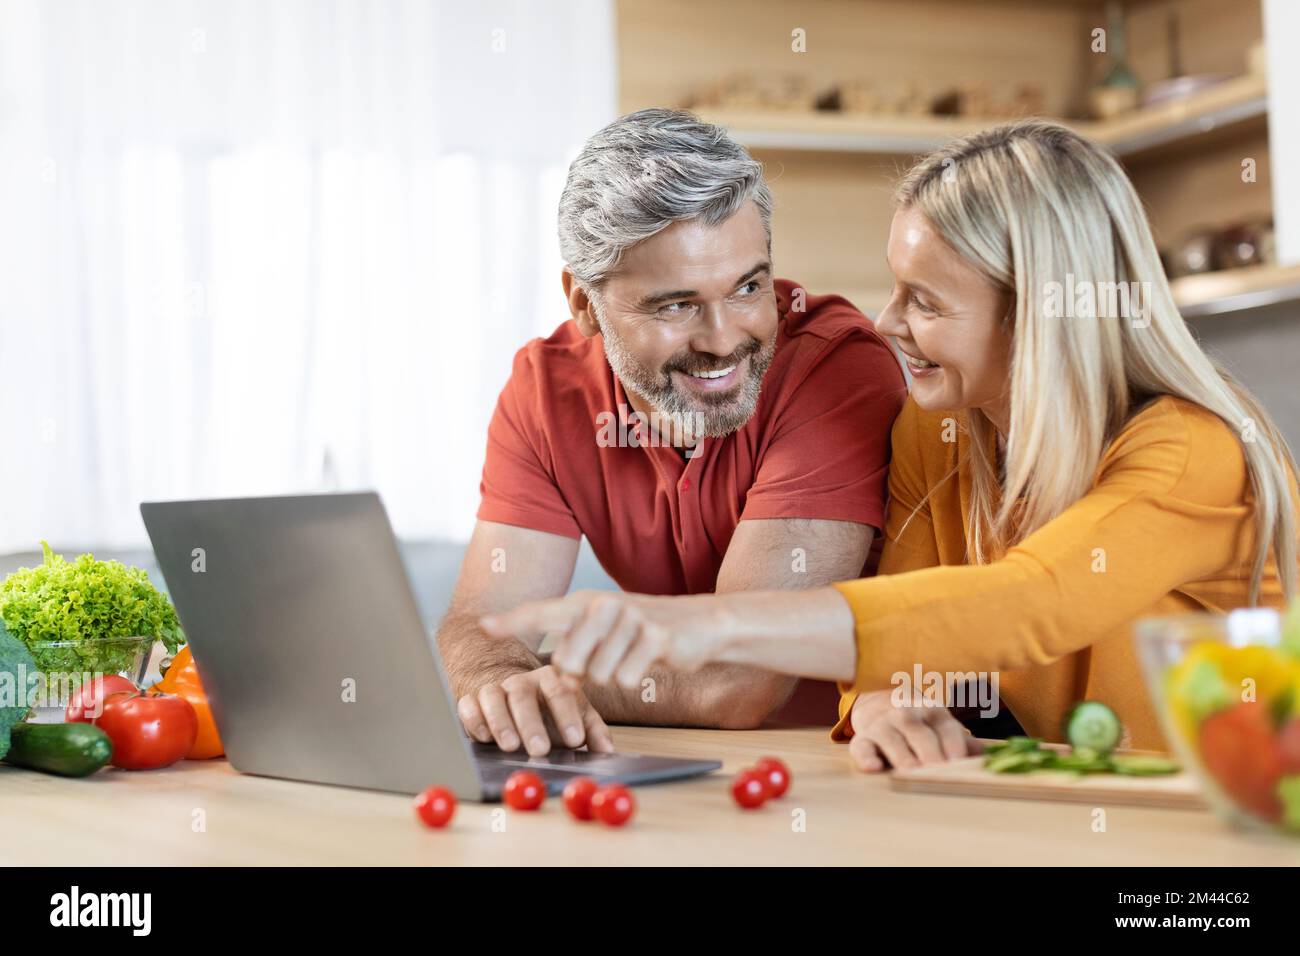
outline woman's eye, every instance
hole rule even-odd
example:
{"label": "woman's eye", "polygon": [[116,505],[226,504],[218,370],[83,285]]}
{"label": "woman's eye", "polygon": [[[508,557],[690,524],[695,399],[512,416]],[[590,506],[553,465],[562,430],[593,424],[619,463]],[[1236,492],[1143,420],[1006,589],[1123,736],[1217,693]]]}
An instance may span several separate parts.
{"label": "woman's eye", "polygon": [[926,314],[934,314],[936,310],[924,303],[913,293],[910,297],[911,303],[920,311]]}

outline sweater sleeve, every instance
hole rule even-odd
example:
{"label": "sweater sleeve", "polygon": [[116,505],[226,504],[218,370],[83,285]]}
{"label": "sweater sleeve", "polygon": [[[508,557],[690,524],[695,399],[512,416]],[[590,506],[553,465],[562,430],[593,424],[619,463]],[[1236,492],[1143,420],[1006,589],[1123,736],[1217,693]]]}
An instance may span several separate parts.
{"label": "sweater sleeve", "polygon": [[[888,480],[888,502],[885,526],[885,537],[877,575],[898,574],[939,565],[940,559],[930,506],[925,501],[929,488],[925,472],[919,408],[909,397],[891,430],[892,457]],[[851,683],[840,683],[839,718],[831,733],[832,740],[843,741],[852,737],[849,715],[859,693]],[[936,475],[933,480],[958,481],[955,471],[950,475]]]}
{"label": "sweater sleeve", "polygon": [[1248,558],[1253,540],[1244,458],[1231,430],[1208,412],[1165,400],[1154,410],[1140,416],[1111,444],[1087,494],[994,562],[982,565],[943,566],[838,584],[854,613],[858,658],[854,688],[860,691],[888,687],[894,674],[918,664],[931,671],[1001,671],[1047,664],[1085,647],[1137,617],[1171,591]]}

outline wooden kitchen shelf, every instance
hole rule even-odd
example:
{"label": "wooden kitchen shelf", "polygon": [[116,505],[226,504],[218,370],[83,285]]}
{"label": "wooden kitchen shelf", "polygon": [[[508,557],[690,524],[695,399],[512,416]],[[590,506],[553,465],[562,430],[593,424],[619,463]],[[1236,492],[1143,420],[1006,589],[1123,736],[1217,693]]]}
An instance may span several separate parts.
{"label": "wooden kitchen shelf", "polygon": [[[1172,279],[1170,285],[1175,301],[1184,318],[1190,319],[1229,314],[1287,302],[1300,303],[1300,264],[1288,266],[1252,266]],[[844,288],[817,287],[810,290],[816,294],[839,293],[873,318],[887,302],[891,293],[888,287],[851,286]]]}
{"label": "wooden kitchen shelf", "polygon": [[1300,265],[1271,266],[1254,266],[1178,278],[1170,282],[1175,301],[1184,317],[1188,319],[1227,314],[1287,302],[1300,302]]}
{"label": "wooden kitchen shelf", "polygon": [[[877,116],[825,112],[701,109],[702,118],[726,127],[737,140],[753,149],[880,154],[911,154],[927,152],[954,138],[989,127],[1003,121],[935,116]],[[1257,128],[1267,121],[1267,84],[1262,76],[1247,75],[1230,79],[1184,99],[1141,109],[1104,121],[1064,120],[1068,126],[1108,147],[1119,157],[1132,158],[1174,143],[1185,143],[1238,126]]]}

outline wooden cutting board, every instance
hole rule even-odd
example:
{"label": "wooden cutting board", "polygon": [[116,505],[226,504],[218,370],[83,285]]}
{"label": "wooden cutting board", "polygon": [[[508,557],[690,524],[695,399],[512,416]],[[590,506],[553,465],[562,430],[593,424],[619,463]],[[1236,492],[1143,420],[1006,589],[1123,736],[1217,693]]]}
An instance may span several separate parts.
{"label": "wooden cutting board", "polygon": [[1135,777],[1112,774],[1075,775],[1058,771],[1043,771],[1015,774],[999,774],[984,769],[982,755],[961,760],[891,771],[891,786],[897,790],[922,793],[1088,803],[1099,805],[1123,805],[1201,810],[1208,807],[1195,776],[1187,771],[1163,777]]}

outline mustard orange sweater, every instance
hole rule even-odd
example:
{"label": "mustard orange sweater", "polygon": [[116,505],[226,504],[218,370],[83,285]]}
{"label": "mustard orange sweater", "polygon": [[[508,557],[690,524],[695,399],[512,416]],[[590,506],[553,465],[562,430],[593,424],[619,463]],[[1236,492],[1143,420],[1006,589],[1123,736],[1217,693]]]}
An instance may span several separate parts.
{"label": "mustard orange sweater", "polygon": [[[1139,669],[1130,628],[1139,617],[1194,611],[1224,611],[1246,605],[1256,537],[1248,469],[1236,435],[1220,418],[1198,406],[1166,395],[1140,410],[1107,448],[1085,496],[997,560],[981,565],[968,565],[966,536],[970,475],[966,460],[970,436],[959,429],[956,442],[943,442],[943,419],[957,417],[953,412],[924,412],[909,398],[894,425],[886,536],[877,577],[836,584],[853,609],[858,649],[856,680],[841,686],[840,720],[831,735],[840,741],[852,735],[847,716],[859,691],[890,688],[892,675],[902,672],[999,672],[1001,698],[1031,735],[1059,741],[1061,720],[1070,706],[1083,698],[1104,701],[1116,711],[1131,735],[1128,746],[1163,750],[1164,741]],[[1284,599],[1274,563],[1270,560],[1259,603],[1280,608]],[[929,500],[902,530],[917,505],[933,487]]]}

